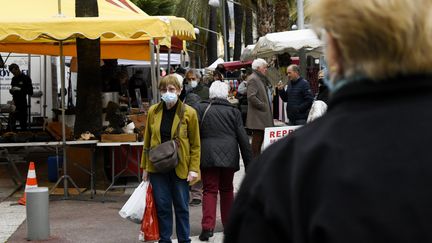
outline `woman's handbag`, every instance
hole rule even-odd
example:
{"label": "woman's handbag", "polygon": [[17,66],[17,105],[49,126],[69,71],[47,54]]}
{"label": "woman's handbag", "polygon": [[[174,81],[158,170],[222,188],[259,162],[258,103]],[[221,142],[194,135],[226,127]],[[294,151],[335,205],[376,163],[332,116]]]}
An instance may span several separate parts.
{"label": "woman's handbag", "polygon": [[177,127],[176,132],[173,139],[160,144],[150,149],[149,154],[149,159],[152,163],[155,168],[158,172],[165,173],[173,169],[177,166],[178,162],[178,148],[179,144],[178,140],[180,127],[183,119],[184,111],[184,105],[182,105],[180,119],[179,123]]}
{"label": "woman's handbag", "polygon": [[162,143],[159,145],[150,150],[149,155],[149,159],[153,164],[153,165],[158,172],[160,172],[164,173],[169,171],[176,167],[178,163],[178,156],[177,152],[178,150],[178,146],[176,140],[169,140],[169,141]]}

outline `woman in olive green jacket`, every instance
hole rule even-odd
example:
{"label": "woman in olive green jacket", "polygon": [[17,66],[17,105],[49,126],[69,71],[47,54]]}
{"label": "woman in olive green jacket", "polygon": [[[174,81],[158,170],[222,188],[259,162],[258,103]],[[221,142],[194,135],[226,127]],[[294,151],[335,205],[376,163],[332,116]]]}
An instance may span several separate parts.
{"label": "woman in olive green jacket", "polygon": [[[172,218],[172,209],[174,205],[176,221],[176,231],[179,242],[190,242],[189,206],[189,185],[197,181],[200,167],[200,140],[198,119],[195,109],[181,102],[178,98],[181,92],[182,88],[181,82],[173,75],[168,75],[162,79],[159,85],[162,101],[150,107],[148,113],[144,136],[144,146],[141,166],[143,169],[143,180],[150,180],[153,190],[159,223],[160,238],[160,242],[171,242],[172,229],[173,225]],[[183,106],[184,111],[179,134],[179,147],[178,152],[179,162],[174,170],[164,173],[159,173],[155,168],[149,159],[148,150],[162,143],[172,139],[175,135],[182,111]]]}

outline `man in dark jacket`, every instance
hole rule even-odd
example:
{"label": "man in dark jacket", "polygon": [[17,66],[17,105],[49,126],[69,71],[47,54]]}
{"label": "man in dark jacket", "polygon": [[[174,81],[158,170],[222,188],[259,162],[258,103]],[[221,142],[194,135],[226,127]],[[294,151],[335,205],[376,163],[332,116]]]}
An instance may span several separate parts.
{"label": "man in dark jacket", "polygon": [[[9,70],[14,76],[11,82],[11,87],[10,92],[13,98],[14,104],[16,107],[16,111],[11,115],[19,121],[21,130],[26,130],[27,128],[28,110],[27,112],[28,106],[28,102],[27,95],[33,95],[33,89],[32,82],[29,76],[22,73],[18,65],[13,63],[9,66]],[[15,119],[11,119],[12,130],[15,126]]]}
{"label": "man in dark jacket", "polygon": [[287,90],[284,89],[284,85],[280,82],[278,85],[279,95],[284,102],[287,102],[286,110],[290,125],[303,125],[306,123],[309,111],[311,106],[313,102],[313,96],[308,81],[301,77],[299,73],[299,67],[294,64],[287,67],[287,73],[288,79]]}

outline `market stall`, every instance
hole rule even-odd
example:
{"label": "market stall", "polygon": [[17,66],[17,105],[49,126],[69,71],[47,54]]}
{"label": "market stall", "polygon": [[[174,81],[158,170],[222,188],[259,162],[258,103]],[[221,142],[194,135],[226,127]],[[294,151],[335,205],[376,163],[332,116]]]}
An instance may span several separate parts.
{"label": "market stall", "polygon": [[[153,17],[141,14],[135,9],[136,15],[130,15],[131,9],[124,11],[115,6],[107,6],[103,4],[107,2],[99,0],[99,17],[74,17],[75,0],[64,0],[57,6],[54,1],[42,0],[36,3],[30,0],[22,0],[11,2],[1,1],[4,13],[0,18],[1,24],[0,29],[0,51],[7,51],[33,53],[48,52],[41,54],[60,55],[61,67],[64,67],[63,56],[70,51],[73,55],[75,38],[85,38],[94,39],[101,38],[102,49],[105,43],[113,53],[126,53],[122,51],[118,52],[114,47],[130,47],[137,43],[136,47],[145,50],[150,45],[150,54],[152,47],[152,42],[158,39],[167,41],[174,34],[181,38],[194,38],[194,32],[182,30],[183,20],[173,17]],[[64,69],[61,68],[61,97],[62,125],[62,145],[66,146],[64,119],[65,115],[64,98],[65,76]],[[66,155],[63,161],[64,171],[64,178],[65,195],[67,198],[67,180],[73,182],[66,172]],[[172,29],[170,23],[177,23],[177,30]],[[155,57],[151,53],[150,58]]]}
{"label": "market stall", "polygon": [[313,30],[309,29],[305,29],[301,30],[298,30],[281,32],[269,33],[264,36],[260,37],[258,41],[255,45],[250,45],[245,48],[242,53],[241,60],[252,60],[259,57],[269,57],[276,54],[288,53],[293,56],[298,55],[300,50],[304,50],[306,53],[315,57],[319,57],[322,53],[322,43]]}

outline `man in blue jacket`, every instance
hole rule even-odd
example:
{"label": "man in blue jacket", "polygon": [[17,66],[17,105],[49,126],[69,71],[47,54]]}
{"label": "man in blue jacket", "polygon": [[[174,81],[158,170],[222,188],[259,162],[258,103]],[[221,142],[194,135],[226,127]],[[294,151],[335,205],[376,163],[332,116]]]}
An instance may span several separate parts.
{"label": "man in blue jacket", "polygon": [[287,106],[286,108],[289,121],[289,125],[303,125],[306,123],[309,111],[311,106],[313,102],[313,96],[308,81],[301,77],[299,73],[299,67],[294,64],[287,67],[287,75],[289,81],[285,90],[284,85],[280,82],[278,85],[279,95],[284,102],[287,102]]}

